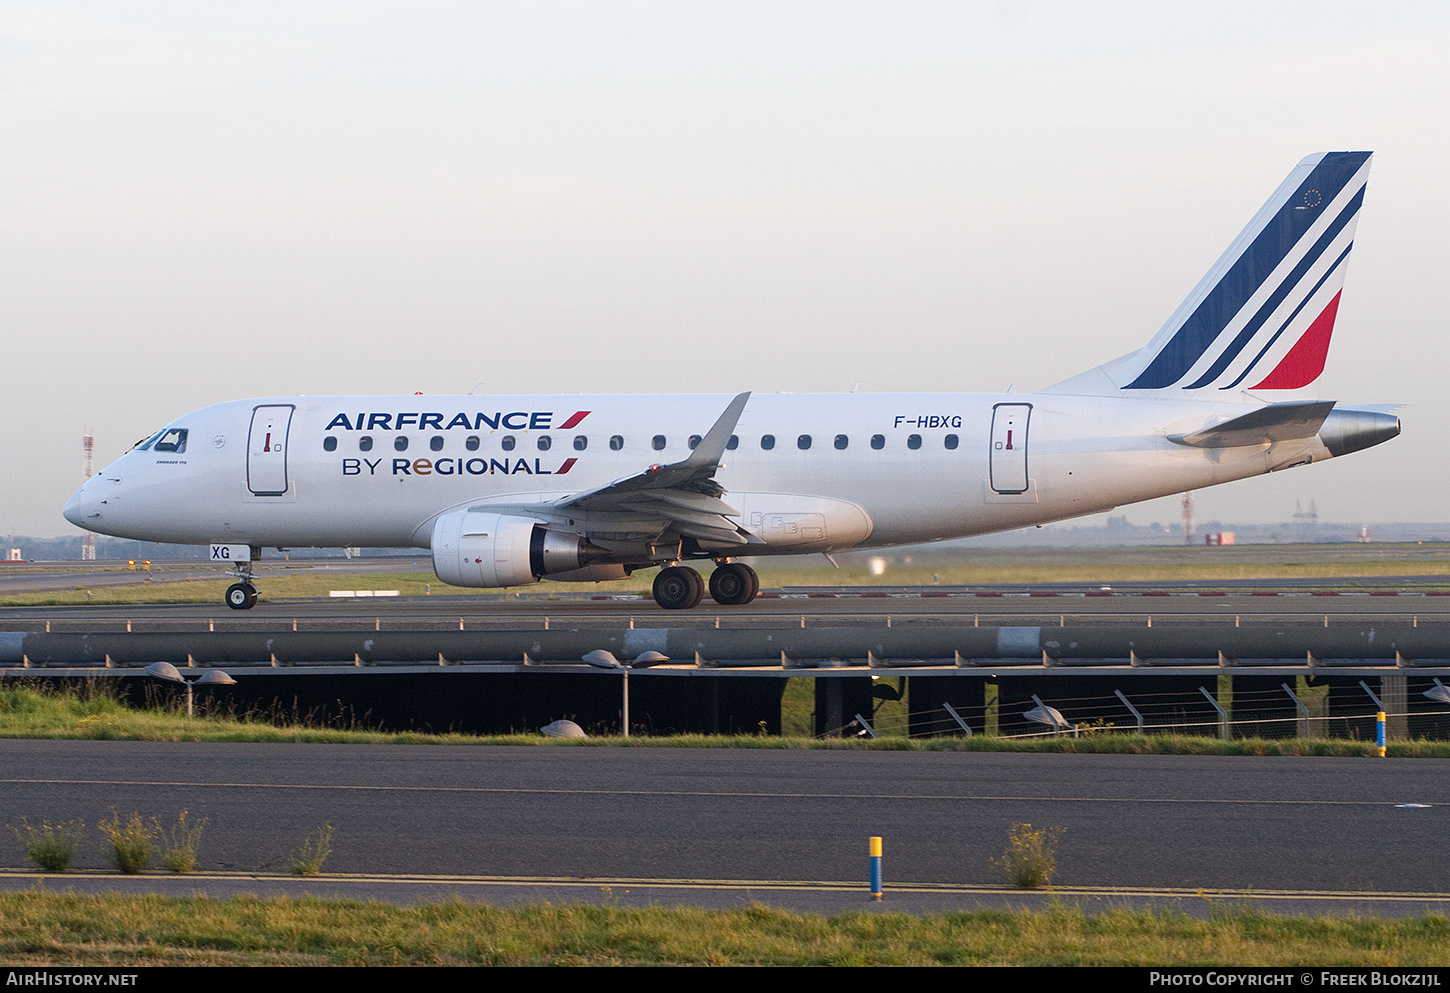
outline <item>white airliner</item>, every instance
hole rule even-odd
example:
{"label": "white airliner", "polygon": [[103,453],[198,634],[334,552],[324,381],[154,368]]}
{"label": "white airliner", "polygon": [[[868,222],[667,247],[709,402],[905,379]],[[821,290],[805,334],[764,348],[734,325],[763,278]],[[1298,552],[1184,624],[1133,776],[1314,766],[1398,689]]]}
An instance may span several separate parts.
{"label": "white airliner", "polygon": [[1390,408],[1348,408],[1300,397],[1323,370],[1370,163],[1368,152],[1331,152],[1304,158],[1154,337],[1137,351],[1034,394],[619,396],[446,396],[265,398],[219,404],[187,414],[140,443],[81,487],[63,509],[67,520],[92,531],[140,540],[211,544],[213,558],[234,561],[238,581],[225,594],[230,607],[248,609],[258,599],[250,568],[264,546],[428,546],[440,580],[465,587],[510,587],[548,580],[599,581],[662,565],[652,590],[661,608],[693,608],[707,586],[690,562],[714,561],[707,591],[719,605],[747,604],[757,595],[758,577],[736,557],[836,551],[942,540],[1050,522],[1338,456],[1387,441],[1401,430]]}

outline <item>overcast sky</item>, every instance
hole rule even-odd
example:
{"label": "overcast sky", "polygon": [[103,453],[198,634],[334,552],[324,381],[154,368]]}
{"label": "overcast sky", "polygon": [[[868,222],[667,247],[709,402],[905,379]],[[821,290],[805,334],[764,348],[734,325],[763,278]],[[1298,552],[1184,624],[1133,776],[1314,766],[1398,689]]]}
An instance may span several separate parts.
{"label": "overcast sky", "polygon": [[[990,391],[1044,387],[1144,344],[1299,158],[1318,150],[1373,149],[1376,155],[1321,395],[1353,403],[1406,402],[1402,438],[1354,457],[1196,493],[1199,519],[1270,523],[1315,498],[1321,519],[1350,522],[1447,520],[1446,382],[1450,5],[1334,3],[628,3],[8,3],[0,7],[0,332],[3,336],[0,532],[73,534],[59,508],[81,480],[81,435],[95,435],[98,467],[184,411],[227,399],[282,394],[527,392],[870,391]],[[1177,520],[1176,499],[1127,509],[1134,523]]]}

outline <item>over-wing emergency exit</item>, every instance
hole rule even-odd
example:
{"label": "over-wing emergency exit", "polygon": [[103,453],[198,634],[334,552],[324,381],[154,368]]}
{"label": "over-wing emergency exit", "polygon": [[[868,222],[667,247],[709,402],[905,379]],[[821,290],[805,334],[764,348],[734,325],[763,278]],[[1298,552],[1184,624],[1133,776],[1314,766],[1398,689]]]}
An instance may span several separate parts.
{"label": "over-wing emergency exit", "polygon": [[206,544],[238,570],[226,602],[240,610],[257,602],[250,569],[263,547],[347,546],[428,547],[439,579],[463,587],[515,587],[540,580],[601,581],[660,565],[652,593],[662,608],[691,608],[700,602],[708,585],[692,564],[713,563],[707,593],[722,606],[751,602],[759,579],[741,557],[879,547],[961,537],[1055,521],[1347,454],[1396,437],[1400,421],[1384,407],[1349,407],[1300,395],[1323,371],[1370,165],[1368,152],[1332,152],[1303,159],[1153,338],[1139,350],[1034,394],[369,397],[264,398],[219,404],[186,415],[149,437],[83,485],[64,507],[66,519],[91,531],[141,540]]}

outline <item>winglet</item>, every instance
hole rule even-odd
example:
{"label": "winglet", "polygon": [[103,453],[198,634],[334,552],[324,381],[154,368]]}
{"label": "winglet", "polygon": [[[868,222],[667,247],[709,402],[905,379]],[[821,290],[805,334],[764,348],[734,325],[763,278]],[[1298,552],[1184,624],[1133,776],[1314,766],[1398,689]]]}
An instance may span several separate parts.
{"label": "winglet", "polygon": [[727,444],[752,393],[747,391],[739,394],[735,397],[689,456],[678,465],[682,468],[693,468],[718,465],[726,450]]}

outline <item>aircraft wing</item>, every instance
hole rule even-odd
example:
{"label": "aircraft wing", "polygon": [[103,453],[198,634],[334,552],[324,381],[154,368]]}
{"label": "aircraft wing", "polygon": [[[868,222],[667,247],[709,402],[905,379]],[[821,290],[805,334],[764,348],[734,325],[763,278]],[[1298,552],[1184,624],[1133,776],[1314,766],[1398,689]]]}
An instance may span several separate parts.
{"label": "aircraft wing", "polygon": [[642,472],[594,489],[571,495],[549,505],[550,509],[635,514],[655,520],[664,519],[682,535],[721,544],[744,545],[751,539],[729,518],[740,516],[740,511],[723,502],[724,489],[713,479],[750,394],[746,392],[736,396],[687,458],[675,463],[651,466]]}
{"label": "aircraft wing", "polygon": [[1336,401],[1286,401],[1271,404],[1207,428],[1185,434],[1168,435],[1168,440],[1181,445],[1204,448],[1223,448],[1254,445],[1314,437],[1335,406]]}

